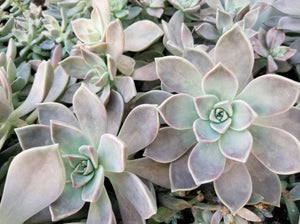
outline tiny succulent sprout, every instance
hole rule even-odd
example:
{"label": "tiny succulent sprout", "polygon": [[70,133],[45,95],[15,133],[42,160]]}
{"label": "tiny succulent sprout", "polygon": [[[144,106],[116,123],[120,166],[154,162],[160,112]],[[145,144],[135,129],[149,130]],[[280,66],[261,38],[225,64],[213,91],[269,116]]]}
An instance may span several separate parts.
{"label": "tiny succulent sprout", "polygon": [[[252,193],[258,193],[264,197],[263,202],[279,206],[280,199],[280,183],[277,174],[288,174],[300,172],[300,146],[296,130],[283,131],[285,122],[293,122],[294,116],[289,116],[299,95],[300,88],[299,83],[277,75],[264,75],[249,82],[254,62],[254,54],[249,40],[238,24],[221,36],[214,49],[214,59],[201,50],[187,49],[183,58],[176,56],[168,56],[156,59],[157,73],[163,85],[176,94],[166,99],[158,108],[161,115],[169,127],[161,128],[155,141],[146,148],[144,155],[156,161],[163,163],[170,163],[170,178],[172,191],[191,190],[202,184],[214,181],[215,190],[219,198],[230,210],[235,215],[248,201]],[[283,116],[285,121],[280,125],[266,122],[262,123],[260,117],[274,117]],[[272,181],[272,196],[266,190]],[[208,67],[206,71],[200,65],[204,64]]]}

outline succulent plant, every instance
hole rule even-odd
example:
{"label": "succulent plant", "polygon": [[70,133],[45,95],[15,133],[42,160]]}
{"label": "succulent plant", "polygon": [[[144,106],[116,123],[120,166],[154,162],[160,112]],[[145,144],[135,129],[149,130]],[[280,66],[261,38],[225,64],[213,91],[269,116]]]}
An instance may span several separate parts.
{"label": "succulent plant", "polygon": [[[210,0],[206,2],[214,13],[206,15],[202,20],[207,21],[195,26],[195,31],[201,36],[208,40],[215,42],[219,39],[221,35],[230,29],[237,23],[244,31],[247,36],[250,37],[254,36],[257,32],[251,28],[256,24],[258,18],[259,12],[259,5],[254,5],[250,9],[250,1],[210,1]],[[210,10],[206,9],[208,12]]]}
{"label": "succulent plant", "polygon": [[[165,127],[160,130],[156,139],[146,150],[144,154],[157,162],[170,163],[170,178],[172,191],[193,189],[202,184],[214,181],[215,190],[219,198],[230,210],[235,215],[248,201],[252,193],[258,193],[264,197],[263,202],[279,206],[280,188],[280,183],[276,174],[291,174],[299,171],[300,148],[296,129],[289,129],[290,133],[282,129],[285,123],[294,122],[292,113],[299,114],[299,110],[293,107],[299,94],[299,84],[288,79],[272,74],[264,75],[251,81],[246,85],[252,71],[254,60],[253,50],[249,41],[239,26],[235,26],[221,37],[213,50],[214,54],[213,60],[206,52],[193,49],[186,52],[185,58],[174,56],[169,56],[156,59],[157,73],[163,85],[167,87],[170,91],[178,93],[164,101],[159,107],[160,113],[169,127]],[[265,117],[275,118],[277,115],[284,117],[282,124],[269,124]],[[272,196],[268,193],[272,192]]]}
{"label": "succulent plant", "polygon": [[159,18],[161,18],[162,15],[164,11],[164,4],[165,0],[131,0],[132,3],[141,7],[145,9],[148,15]]}
{"label": "succulent plant", "polygon": [[282,45],[285,40],[285,33],[281,30],[279,30],[275,27],[266,32],[262,29],[260,29],[258,35],[258,39],[254,37],[251,39],[253,44],[253,48],[256,53],[267,60],[266,65],[267,63],[267,72],[270,73],[277,71],[280,72],[285,72],[291,69],[290,64],[286,61],[295,55],[297,50],[291,48],[287,46]]}
{"label": "succulent plant", "polygon": [[196,11],[200,9],[200,0],[193,0],[189,1],[183,0],[169,0],[167,1],[175,7],[175,8],[180,10],[184,12],[192,12]]}
{"label": "succulent plant", "polygon": [[[101,222],[106,223],[116,223],[109,198],[104,185],[105,176],[110,180],[118,200],[124,223],[142,222],[156,212],[155,202],[150,191],[140,179],[132,173],[125,170],[126,161],[128,156],[138,151],[151,143],[156,136],[158,129],[158,113],[154,105],[143,105],[134,109],[127,117],[117,136],[123,113],[123,101],[118,93],[114,92],[111,101],[115,107],[109,107],[109,115],[97,96],[88,90],[85,86],[81,86],[74,96],[73,106],[77,119],[67,107],[57,103],[44,103],[39,106],[39,124],[16,129],[22,148],[26,150],[14,159],[11,166],[6,184],[0,209],[0,218],[9,223],[22,223],[45,207],[49,206],[52,220],[56,221],[69,216],[80,210],[87,201],[90,205],[87,223]],[[18,191],[21,186],[25,195],[20,195],[25,201],[21,209],[11,195]],[[26,169],[22,168],[29,161],[36,166],[42,167],[43,177],[36,171],[32,172],[32,166],[27,166]],[[146,123],[142,126],[136,122],[140,119],[151,120],[151,126]],[[46,186],[52,181],[57,184],[53,190]],[[19,179],[15,179],[16,172],[27,177]],[[52,155],[44,164],[46,153]],[[36,139],[32,142],[32,136],[39,133]],[[23,180],[35,180],[29,183]],[[53,170],[58,174],[52,176]],[[143,130],[143,136],[138,135]],[[63,162],[64,169],[60,168]],[[14,188],[12,184],[19,186]],[[65,184],[64,189],[60,187]],[[40,205],[37,210],[36,205]]]}

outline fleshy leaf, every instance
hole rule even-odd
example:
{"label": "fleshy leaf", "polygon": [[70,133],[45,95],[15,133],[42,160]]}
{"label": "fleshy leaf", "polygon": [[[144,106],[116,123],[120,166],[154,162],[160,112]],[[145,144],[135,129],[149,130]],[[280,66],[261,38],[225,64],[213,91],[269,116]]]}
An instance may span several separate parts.
{"label": "fleshy leaf", "polygon": [[129,155],[138,151],[144,148],[153,142],[157,135],[159,128],[159,118],[157,110],[155,105],[145,104],[136,107],[131,111],[125,120],[119,133],[118,137],[126,144],[127,148],[127,154]]}
{"label": "fleshy leaf", "polygon": [[74,188],[72,187],[72,183],[66,183],[64,190],[57,200],[53,203],[49,207],[52,219],[52,221],[57,221],[61,219],[65,218],[73,214],[74,214],[82,208],[85,203],[82,199],[81,196],[81,188]]}
{"label": "fleshy leaf", "polygon": [[223,171],[225,166],[226,158],[222,154],[219,149],[218,142],[210,143],[200,142],[193,148],[189,157],[188,164],[189,169],[196,184],[199,185],[213,181],[217,179],[221,175]]}
{"label": "fleshy leaf", "polygon": [[72,28],[77,38],[81,40],[82,42],[87,43],[94,43],[101,40],[101,33],[97,32],[97,30],[95,30],[92,20],[84,18],[80,18],[72,21],[71,20]]}
{"label": "fleshy leaf", "polygon": [[170,168],[170,176],[171,190],[172,192],[179,191],[191,190],[197,188],[198,186],[195,182],[192,176],[188,166],[188,161],[191,151],[190,149],[189,151],[175,161],[171,163]]}
{"label": "fleshy leaf", "polygon": [[155,58],[157,72],[158,76],[164,85],[165,85],[172,90],[179,93],[186,93],[193,96],[198,96],[202,95],[202,89],[201,87],[202,77],[201,75],[194,65],[185,59],[180,57],[174,56],[165,56],[167,57],[159,58]]}
{"label": "fleshy leaf", "polygon": [[107,114],[108,125],[107,128],[107,133],[109,133],[115,135],[117,134],[122,120],[124,109],[124,104],[123,100],[121,96],[118,92],[114,91],[112,91],[110,95],[109,101],[106,106]]}
{"label": "fleshy leaf", "polygon": [[185,129],[192,128],[194,122],[198,117],[198,115],[196,111],[193,99],[194,98],[190,96],[185,94],[178,94],[169,98],[160,105],[158,109],[159,109],[160,113],[167,124],[176,129]]}
{"label": "fleshy leaf", "polygon": [[132,160],[128,160],[126,164],[126,170],[146,179],[151,181],[151,182],[159,185],[165,188],[170,189],[169,172],[169,164],[164,164],[156,162],[150,159],[145,157],[145,158],[136,159]]}
{"label": "fleshy leaf", "polygon": [[219,123],[210,122],[210,127],[215,131],[221,134],[224,134],[230,126],[231,124],[231,120],[232,122],[231,118],[228,118],[226,121]]}
{"label": "fleshy leaf", "polygon": [[71,173],[71,177],[72,185],[73,188],[80,188],[82,187],[92,180],[94,176],[94,173],[89,173],[91,174],[84,175],[81,173],[75,172],[77,171],[75,168],[74,172]]}
{"label": "fleshy leaf", "polygon": [[237,215],[238,213],[238,217],[239,216],[247,220],[247,221],[256,222],[260,222],[262,221],[260,217],[255,214],[255,213],[250,210],[245,208],[241,208],[238,212]]}
{"label": "fleshy leaf", "polygon": [[51,134],[52,140],[54,143],[58,143],[62,151],[67,154],[78,154],[79,150],[79,148],[83,145],[88,145],[88,143],[83,134],[80,130],[76,128],[63,123],[62,123],[51,121]]}
{"label": "fleshy leaf", "polygon": [[250,42],[241,29],[238,25],[236,25],[222,36],[218,41],[215,48],[214,52],[215,56],[215,63],[221,62],[226,68],[233,72],[237,79],[239,88],[240,89],[245,85],[251,75],[254,62],[254,56],[252,47]]}
{"label": "fleshy leaf", "polygon": [[247,130],[241,131],[236,131],[228,129],[220,138],[219,145],[220,149],[224,156],[230,159],[245,163],[248,158],[249,155],[252,148],[253,140],[251,133]]}
{"label": "fleshy leaf", "polygon": [[248,103],[255,112],[259,115],[273,115],[285,112],[286,111],[291,108],[298,98],[300,87],[299,83],[297,83],[289,79],[276,75],[263,75],[251,81],[245,88],[238,97],[239,99],[243,100]]}
{"label": "fleshy leaf", "polygon": [[248,170],[251,176],[253,187],[253,193],[259,194],[263,197],[262,201],[265,203],[273,205],[278,206],[280,205],[281,191],[281,184],[280,180],[278,176],[268,169],[251,154],[250,155],[246,164]]}
{"label": "fleshy leaf", "polygon": [[104,170],[102,166],[99,166],[98,169],[95,170],[94,173],[93,179],[85,185],[83,186],[82,191],[82,199],[83,201],[92,202],[96,202],[99,198],[102,193],[104,186]]}
{"label": "fleshy leaf", "polygon": [[111,203],[109,199],[109,197],[104,187],[103,190],[99,199],[96,201],[90,204],[87,221],[87,224],[91,224],[103,222],[103,223],[112,224],[116,224],[116,222],[115,217],[113,212]]}
{"label": "fleshy leaf", "polygon": [[196,137],[198,141],[209,142],[214,142],[218,140],[220,136],[220,134],[211,128],[210,123],[209,121],[206,121],[199,118],[199,119],[196,120],[193,125],[193,130]]}
{"label": "fleshy leaf", "polygon": [[214,95],[219,98],[218,99],[222,101],[225,100],[232,100],[236,94],[238,89],[238,82],[236,78],[233,73],[221,64],[220,63],[214,67],[210,72],[206,74],[202,81],[202,88],[204,93]]}
{"label": "fleshy leaf", "polygon": [[111,55],[112,58],[117,62],[121,55],[122,55],[124,47],[124,35],[122,27],[120,20],[117,19],[109,24],[106,31],[106,37],[107,50],[107,54]]}
{"label": "fleshy leaf", "polygon": [[25,149],[29,149],[35,147],[44,146],[53,144],[51,140],[50,128],[48,126],[42,125],[36,124],[38,125],[30,125],[15,129],[15,131],[18,137],[19,141],[20,144],[23,150]]}
{"label": "fleshy leaf", "polygon": [[84,79],[84,78],[90,69],[91,69],[85,61],[84,58],[77,56],[70,56],[58,64],[63,68],[63,69],[66,73],[68,75],[72,77],[80,79]]}
{"label": "fleshy leaf", "polygon": [[[131,51],[136,52],[141,51],[145,49],[155,42],[157,40],[163,35],[163,32],[158,25],[151,21],[147,20],[143,20],[136,22],[131,25],[124,30],[125,43],[124,50],[125,51]],[[140,32],[135,32],[138,30]]]}
{"label": "fleshy leaf", "polygon": [[195,106],[199,116],[200,116],[201,119],[205,120],[209,120],[209,116],[214,106],[219,100],[216,96],[212,95],[203,95],[205,96],[201,96],[194,99]]}
{"label": "fleshy leaf", "polygon": [[103,104],[97,96],[93,93],[86,87],[82,85],[75,94],[73,100],[73,104],[75,113],[79,121],[82,130],[85,136],[90,142],[94,148],[98,148],[100,137],[106,132],[107,128],[107,115],[106,110]]}
{"label": "fleshy leaf", "polygon": [[[16,156],[12,162],[8,171],[0,208],[0,214],[1,222],[6,223],[22,223],[35,214],[55,201],[63,191],[65,180],[65,173],[62,161],[58,151],[58,145],[49,145],[51,146],[38,147],[26,150]],[[20,205],[20,199],[22,202]]]}
{"label": "fleshy leaf", "polygon": [[235,130],[238,131],[244,130],[250,126],[256,118],[257,116],[256,112],[245,102],[241,100],[237,100],[233,101],[231,105],[232,105],[233,113],[231,126],[230,127]]}
{"label": "fleshy leaf", "polygon": [[300,171],[300,144],[298,140],[294,136],[287,132],[283,130],[277,128],[252,125],[249,129],[253,137],[253,146],[252,151],[256,158],[266,166],[270,170],[275,173],[282,174],[292,174]]}
{"label": "fleshy leaf", "polygon": [[128,102],[137,94],[135,84],[133,79],[131,78],[133,77],[116,77],[114,81],[114,83],[117,89],[121,94],[122,95],[125,102]]}
{"label": "fleshy leaf", "polygon": [[130,201],[134,207],[138,212],[141,216],[141,217],[145,219],[150,218],[154,214],[155,214],[157,210],[154,199],[152,195],[148,189],[138,177],[131,173],[126,171],[122,173],[111,173],[107,176],[111,182],[116,193]]}
{"label": "fleshy leaf", "polygon": [[61,104],[53,102],[49,102],[47,103],[43,103],[38,105],[38,113],[39,123],[45,125],[49,126],[50,124],[50,120],[52,120],[67,123],[65,124],[71,125],[77,128],[79,128],[79,124],[73,113],[65,106]]}
{"label": "fleshy leaf", "polygon": [[250,197],[252,192],[252,184],[250,175],[246,168],[245,164],[228,160],[227,160],[224,172],[222,174],[214,183],[214,187],[218,197],[230,210],[233,215],[246,204]]}
{"label": "fleshy leaf", "polygon": [[113,135],[109,134],[105,134],[101,136],[100,142],[98,150],[98,156],[99,162],[103,167],[105,171],[112,172],[123,172],[125,168],[126,158],[126,147],[124,143],[119,139]]}
{"label": "fleshy leaf", "polygon": [[171,128],[167,127],[159,130],[158,134],[154,142],[145,149],[144,155],[154,160],[162,163],[166,163],[171,162],[177,159],[185,153],[196,141],[194,134],[192,129],[182,130],[178,130]]}

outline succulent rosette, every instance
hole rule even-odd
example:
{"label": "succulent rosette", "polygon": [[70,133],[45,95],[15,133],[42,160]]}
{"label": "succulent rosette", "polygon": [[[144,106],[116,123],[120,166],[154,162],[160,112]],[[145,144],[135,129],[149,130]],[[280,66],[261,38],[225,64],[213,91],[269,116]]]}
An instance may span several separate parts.
{"label": "succulent rosette", "polygon": [[[106,109],[100,99],[85,86],[81,86],[74,96],[73,105],[76,116],[66,107],[57,103],[41,103],[38,108],[40,124],[32,125],[16,129],[21,146],[25,151],[19,154],[12,164],[4,192],[0,209],[0,216],[8,223],[21,223],[48,206],[50,210],[52,221],[60,220],[78,212],[86,202],[90,202],[87,223],[116,223],[110,200],[103,181],[108,178],[114,189],[124,223],[143,223],[145,219],[150,218],[156,211],[155,199],[146,185],[134,174],[125,170],[127,157],[146,147],[154,140],[157,134],[159,125],[156,106],[147,104],[137,107],[131,111],[120,129],[120,125],[123,115],[124,103],[119,93],[113,91]],[[27,199],[21,192],[21,199],[24,196],[24,208],[18,210],[16,203],[10,198],[11,194],[18,191],[21,186],[25,194],[31,192],[29,198],[35,193],[34,199]],[[31,157],[35,167],[43,167],[43,176],[38,172],[29,172],[32,167],[24,164]],[[45,185],[52,181],[58,186],[53,190]],[[23,174],[26,178],[15,179],[16,172]],[[48,150],[51,155],[46,164],[43,164]],[[53,171],[53,167],[60,173],[49,178]],[[139,120],[148,121],[144,125],[140,125]],[[21,171],[21,166],[26,166],[25,172]],[[21,211],[17,216],[11,211]],[[26,179],[35,180],[27,184]],[[50,180],[45,181],[46,177]]]}
{"label": "succulent rosette", "polygon": [[[284,130],[287,124],[297,123],[300,111],[293,106],[298,98],[300,87],[299,83],[277,75],[271,74],[264,75],[249,82],[254,60],[253,50],[249,41],[239,26],[235,26],[221,37],[214,49],[214,55],[213,59],[206,53],[198,49],[186,49],[183,57],[171,56],[156,59],[157,73],[164,86],[172,92],[179,93],[170,97],[159,106],[160,113],[169,127],[161,128],[156,139],[146,150],[144,154],[156,161],[164,163],[170,163],[170,178],[172,191],[193,189],[202,184],[214,181],[214,187],[219,198],[234,214],[247,203],[253,192],[262,195],[264,203],[279,205],[281,189],[279,179],[276,174],[288,174],[300,172],[300,147],[296,125],[291,125],[288,131]],[[281,124],[275,120],[277,116],[282,116]]]}

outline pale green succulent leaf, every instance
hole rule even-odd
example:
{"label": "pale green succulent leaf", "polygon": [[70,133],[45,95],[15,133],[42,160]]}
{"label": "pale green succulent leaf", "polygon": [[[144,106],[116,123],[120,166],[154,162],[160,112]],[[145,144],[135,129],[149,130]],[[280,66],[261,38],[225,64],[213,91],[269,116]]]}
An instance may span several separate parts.
{"label": "pale green succulent leaf", "polygon": [[129,102],[137,93],[134,81],[132,78],[132,77],[125,76],[123,77],[116,77],[114,81],[114,83],[118,91],[122,95],[125,102]]}
{"label": "pale green succulent leaf", "polygon": [[233,111],[232,122],[230,128],[234,129],[232,130],[240,131],[245,129],[249,127],[253,122],[256,119],[257,115],[255,111],[245,102],[241,100],[236,100],[231,103]]}
{"label": "pale green succulent leaf", "polygon": [[107,128],[107,115],[106,110],[103,104],[97,96],[93,93],[86,87],[82,85],[75,94],[73,100],[73,105],[75,113],[79,121],[81,129],[86,137],[89,141],[91,146],[98,148],[100,137],[106,132]]}
{"label": "pale green succulent leaf", "polygon": [[126,151],[126,145],[118,138],[113,135],[109,134],[105,134],[101,136],[100,142],[98,150],[98,158],[99,162],[103,167],[105,171],[111,172],[115,172],[119,173],[124,171],[127,156]]}
{"label": "pale green succulent leaf", "polygon": [[243,19],[245,22],[245,28],[251,28],[256,24],[258,17],[260,13],[259,14],[260,8],[258,7],[254,9],[253,9],[248,12],[247,13],[244,17]]}
{"label": "pale green succulent leaf", "polygon": [[293,135],[298,139],[300,139],[300,124],[299,126],[300,120],[300,115],[299,117],[300,112],[300,108],[298,107],[291,107],[287,112],[272,116],[262,117],[257,117],[254,123],[263,126],[270,126],[282,129],[287,131]]}
{"label": "pale green succulent leaf", "polygon": [[218,179],[214,181],[214,186],[216,193],[218,197],[229,209],[234,216],[247,202],[250,198],[252,191],[252,183],[250,175],[245,165],[245,164],[228,160],[227,160],[224,172],[222,174]]}
{"label": "pale green succulent leaf", "polygon": [[9,58],[6,66],[6,71],[8,79],[10,82],[11,83],[16,79],[17,69],[12,59]]}
{"label": "pale green succulent leaf", "polygon": [[[65,180],[65,173],[62,161],[58,151],[58,145],[51,145],[49,146],[32,148],[22,152],[15,157],[11,164],[7,175],[0,208],[0,216],[1,222],[8,223],[22,223],[35,214],[44,208],[45,208],[58,198],[63,191]],[[19,200],[22,200],[21,205]]]}
{"label": "pale green succulent leaf", "polygon": [[192,176],[188,166],[188,161],[191,151],[190,149],[189,151],[182,156],[178,159],[170,164],[170,175],[171,191],[173,192],[178,191],[182,191],[191,190],[197,188],[198,186],[195,182]]}
{"label": "pale green succulent leaf", "polygon": [[205,95],[203,96],[199,96],[201,97],[194,98],[194,101],[197,112],[200,118],[204,120],[209,120],[210,115],[211,111],[214,107],[214,105],[220,100],[214,95]]}
{"label": "pale green succulent leaf", "polygon": [[224,134],[230,126],[232,121],[231,117],[230,119],[229,117],[226,121],[218,123],[212,122],[210,122],[210,127],[217,132],[221,134]]}
{"label": "pale green succulent leaf", "polygon": [[43,103],[38,105],[37,110],[38,108],[38,115],[39,123],[45,125],[49,126],[51,120],[61,122],[63,122],[69,125],[71,125],[79,129],[79,125],[78,121],[72,112],[65,106],[61,104],[53,102],[46,102],[48,103]]}
{"label": "pale green succulent leaf", "polygon": [[50,61],[43,61],[39,66],[37,72],[36,72],[34,81],[30,91],[26,99],[16,110],[12,112],[10,116],[18,118],[23,116],[30,112],[36,108],[36,104],[41,102],[45,97],[48,92],[49,88],[50,88],[53,76],[53,70]]}
{"label": "pale green succulent leaf", "polygon": [[202,77],[200,73],[195,66],[185,59],[180,57],[174,56],[165,56],[167,57],[159,58],[155,58],[157,72],[158,76],[164,85],[165,85],[172,90],[179,93],[185,93],[189,94],[193,96],[198,96],[202,95],[202,89],[201,87]]}
{"label": "pale green succulent leaf", "polygon": [[218,41],[215,48],[214,53],[215,59],[215,63],[221,63],[234,74],[238,81],[238,86],[240,90],[246,83],[251,75],[254,62],[254,55],[252,47],[250,42],[243,32],[240,27],[236,25],[231,29],[224,34]]}
{"label": "pale green succulent leaf", "polygon": [[117,63],[123,52],[124,48],[124,43],[125,39],[121,22],[117,19],[109,24],[106,30],[106,37],[107,50],[107,54],[111,55],[115,62]]}
{"label": "pale green succulent leaf", "polygon": [[194,40],[192,34],[192,33],[187,26],[183,23],[181,25],[181,38],[183,46],[183,48],[193,48],[194,46]]}
{"label": "pale green succulent leaf", "polygon": [[[81,52],[82,58],[77,56],[69,57],[66,59],[65,60],[65,61],[70,60],[70,62],[66,63],[65,68],[62,66],[64,69],[70,71],[70,73],[73,73],[77,71],[78,74],[79,72],[80,71],[81,71],[79,77],[84,77],[89,71],[90,70],[96,67],[98,68],[100,73],[102,73],[106,71],[106,65],[102,58],[100,57],[96,54],[86,49],[81,49]],[[75,65],[82,68],[80,68],[81,70],[78,70],[78,68],[74,68],[74,66],[77,61],[79,63]],[[64,62],[60,63],[63,64],[64,64]],[[73,68],[72,66],[73,64]]]}
{"label": "pale green succulent leaf", "polygon": [[280,180],[278,176],[274,173],[268,169],[251,154],[250,155],[246,164],[248,170],[251,176],[253,187],[253,193],[257,193],[263,197],[262,202],[268,204],[276,206],[280,205],[281,192],[282,192]]}
{"label": "pale green succulent leaf", "polygon": [[237,215],[244,219],[248,221],[255,222],[260,222],[262,221],[260,217],[250,210],[246,208],[241,208],[237,213]]}
{"label": "pale green succulent leaf", "polygon": [[72,187],[75,188],[81,188],[86,185],[94,178],[94,174],[93,172],[89,174],[85,175],[81,174],[83,173],[78,173],[76,168],[71,174]]}
{"label": "pale green succulent leaf", "polygon": [[[121,173],[110,173],[108,177],[112,184],[116,194],[119,202],[119,197],[127,199],[134,207],[140,216],[144,219],[150,218],[151,216],[155,214],[157,210],[154,198],[149,190],[138,177],[131,173],[126,171]],[[122,217],[123,215],[121,211]]]}
{"label": "pale green succulent leaf", "polygon": [[88,183],[83,186],[82,191],[82,200],[85,201],[94,203],[98,200],[102,193],[104,188],[104,168],[100,165],[95,171],[94,169],[94,174],[93,179],[91,179]]}
{"label": "pale green succulent leaf", "polygon": [[300,88],[298,83],[294,82],[289,79],[276,75],[263,75],[251,81],[241,93],[237,98],[242,100],[249,104],[254,111],[259,115],[273,115],[285,112],[291,108],[296,101],[298,97]]}
{"label": "pale green succulent leaf", "polygon": [[212,122],[203,120],[200,118],[196,120],[195,121],[193,125],[193,130],[196,137],[198,141],[205,142],[213,142],[217,141],[220,137],[220,134],[213,129],[211,128],[210,123]]}
{"label": "pale green succulent leaf", "polygon": [[98,167],[98,158],[96,149],[93,148],[93,147],[85,145],[84,145],[80,147],[79,150],[80,153],[88,158],[89,158],[92,163],[93,167],[96,168]]}
{"label": "pale green succulent leaf", "polygon": [[219,149],[218,143],[216,142],[212,143],[200,142],[193,148],[189,157],[188,164],[189,170],[196,184],[199,185],[206,183],[216,180],[222,173],[224,169],[225,165],[226,159]]}
{"label": "pale green succulent leaf", "polygon": [[176,129],[188,129],[193,127],[193,123],[198,117],[197,111],[196,111],[193,99],[194,98],[189,95],[185,94],[177,94],[169,98],[160,105],[158,109],[161,115],[166,122],[167,124]]}
{"label": "pale green succulent leaf", "polygon": [[83,207],[85,203],[82,199],[81,197],[82,189],[80,188],[74,188],[72,187],[72,183],[66,183],[65,187],[62,193],[56,201],[52,203],[49,207],[51,215],[52,221],[57,221],[67,217],[77,212]]}
{"label": "pale green succulent leaf", "polygon": [[91,224],[103,222],[103,223],[112,224],[116,224],[116,222],[115,217],[113,212],[111,203],[108,195],[104,187],[103,189],[99,199],[96,201],[91,203],[89,209],[87,220],[87,224]]}
{"label": "pale green succulent leaf", "polygon": [[84,136],[82,131],[74,127],[67,124],[61,122],[51,121],[51,137],[53,142],[59,144],[61,151],[67,154],[78,154],[80,146],[84,145],[88,145],[88,143],[85,137]]}
{"label": "pale green succulent leaf", "polygon": [[[144,74],[140,72],[137,72],[135,68],[136,61],[132,58],[124,54],[120,56],[118,61],[117,62],[117,69],[123,74],[128,76],[131,75],[134,80],[135,78],[135,75],[132,73],[135,72],[138,74],[136,76],[140,76],[138,75],[144,76]],[[155,77],[156,78],[152,78],[148,81],[150,81],[158,79],[156,75],[155,68],[155,66],[154,62],[144,65],[146,66],[150,64],[151,64],[154,69],[152,68],[151,72],[152,71],[154,71],[154,74],[148,74],[146,75],[151,75]],[[146,73],[148,73],[147,70]],[[137,80],[139,80],[138,77]],[[153,65],[154,63],[154,67]],[[141,80],[143,80],[142,78]]]}
{"label": "pale green succulent leaf", "polygon": [[72,28],[77,38],[83,42],[84,43],[89,43],[91,44],[101,40],[101,33],[98,32],[94,27],[92,20],[84,18],[79,18],[75,20],[71,20]]}
{"label": "pale green succulent leaf", "polygon": [[252,148],[253,140],[251,133],[247,130],[241,131],[236,131],[229,129],[220,137],[219,146],[220,150],[223,154],[226,157],[233,160],[244,163],[247,161],[249,155]]}
{"label": "pale green succulent leaf", "polygon": [[217,29],[221,32],[224,32],[230,29],[233,25],[233,20],[232,16],[228,13],[224,11],[217,9],[216,18],[216,25]]}
{"label": "pale green succulent leaf", "polygon": [[40,124],[35,124],[37,125],[33,125],[25,126],[20,128],[16,128],[15,131],[19,140],[19,142],[23,150],[28,149],[35,147],[44,146],[53,144],[51,139],[51,135],[49,126],[44,125]]}
{"label": "pale green succulent leaf", "polygon": [[146,147],[153,142],[157,135],[159,128],[159,118],[157,109],[156,105],[144,104],[145,105],[140,105],[134,108],[128,115],[124,122],[118,135],[119,138],[126,144],[127,148],[127,154],[130,155]]}
{"label": "pale green succulent leaf", "polygon": [[287,132],[281,129],[271,127],[267,127],[252,125],[249,129],[253,137],[253,146],[252,151],[256,158],[262,163],[270,170],[275,173],[280,174],[292,174],[300,171],[300,167],[299,161],[300,157],[300,144],[298,140],[294,136]]}
{"label": "pale green succulent leaf", "polygon": [[202,88],[204,93],[207,94],[215,95],[220,100],[232,100],[235,96],[237,92],[238,88],[238,81],[237,79],[231,71],[220,63],[214,67],[211,71],[206,74],[202,81]]}
{"label": "pale green succulent leaf", "polygon": [[153,143],[146,148],[144,155],[158,162],[163,163],[167,163],[172,162],[181,157],[196,141],[194,134],[192,129],[183,130],[179,130],[167,127],[160,129],[156,138]]}
{"label": "pale green succulent leaf", "polygon": [[74,154],[69,154],[65,155],[62,155],[64,156],[62,157],[67,159],[69,164],[68,165],[74,170],[78,165],[79,164],[84,160],[88,160],[86,159],[88,158],[82,155]]}
{"label": "pale green succulent leaf", "polygon": [[183,57],[193,64],[197,69],[201,75],[201,77],[205,77],[203,76],[212,69],[213,69],[214,65],[212,60],[208,54],[200,49],[192,48],[185,48],[184,50]]}
{"label": "pale green succulent leaf", "polygon": [[155,161],[146,157],[132,160],[128,160],[126,164],[126,171],[132,172],[133,173],[141,177],[151,181],[153,183],[168,189],[170,189],[169,170],[169,164],[164,164],[159,162],[155,162]]}
{"label": "pale green succulent leaf", "polygon": [[12,110],[9,100],[8,98],[7,100],[7,96],[5,90],[1,85],[0,88],[0,109],[1,107],[0,114],[0,121],[1,123],[6,121],[8,118]]}
{"label": "pale green succulent leaf", "polygon": [[93,8],[94,9],[91,14],[91,19],[94,25],[95,28],[96,26],[98,30],[102,33],[104,33],[105,28],[108,26],[111,17],[110,12],[109,0],[92,0]]}
{"label": "pale green succulent leaf", "polygon": [[[63,69],[66,73],[68,75],[72,77],[80,79],[84,79],[84,78],[90,69],[91,69],[83,57],[75,56],[70,56],[58,64],[63,68]],[[88,62],[90,61],[89,59]]]}
{"label": "pale green succulent leaf", "polygon": [[[163,32],[157,24],[148,20],[143,20],[136,22],[131,25],[124,30],[124,36],[125,42],[124,51],[131,51],[136,52],[141,51],[147,48],[160,38],[163,34]],[[137,33],[136,30],[140,30]]]}

